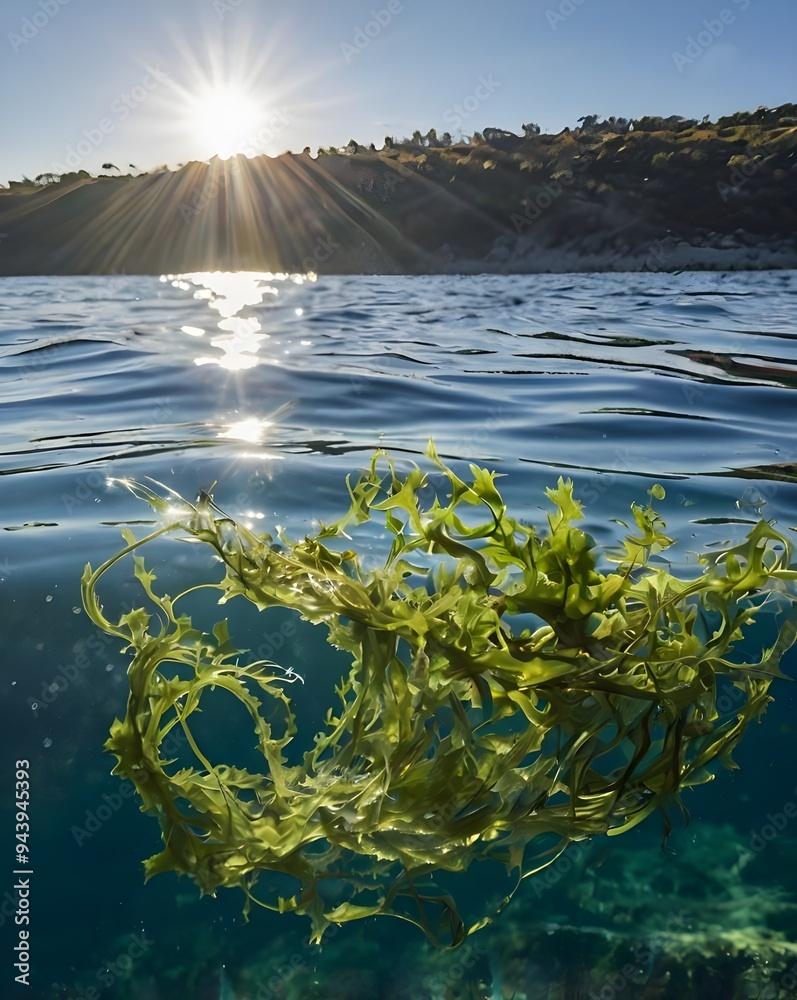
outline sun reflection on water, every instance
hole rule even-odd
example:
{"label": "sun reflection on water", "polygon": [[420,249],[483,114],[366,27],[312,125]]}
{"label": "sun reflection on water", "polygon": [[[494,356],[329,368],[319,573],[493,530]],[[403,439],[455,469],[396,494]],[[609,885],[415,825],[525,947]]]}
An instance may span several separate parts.
{"label": "sun reflection on water", "polygon": [[[221,353],[212,356],[202,355],[193,359],[196,365],[215,364],[229,371],[239,371],[253,368],[261,363],[279,364],[279,359],[260,351],[271,336],[263,331],[260,319],[254,315],[246,315],[245,311],[259,306],[269,299],[274,302],[279,294],[279,283],[290,282],[299,284],[314,280],[315,275],[261,272],[195,272],[182,275],[164,275],[160,279],[183,291],[193,291],[193,298],[205,302],[220,317],[214,324],[220,332],[210,338],[209,345]],[[194,338],[203,337],[207,331],[199,327],[183,326],[180,331]]]}
{"label": "sun reflection on water", "polygon": [[248,418],[231,424],[230,427],[219,435],[220,437],[252,443],[260,443],[264,440],[268,428],[273,427],[273,421],[265,420],[260,420],[256,418]]}
{"label": "sun reflection on water", "polygon": [[[293,409],[297,401],[291,400],[269,411],[247,404],[247,381],[234,375],[262,364],[280,365],[276,353],[284,353],[276,322],[269,323],[270,311],[277,303],[277,298],[288,282],[299,285],[316,280],[314,275],[259,272],[195,272],[181,275],[163,275],[160,280],[186,292],[209,309],[205,321],[194,314],[193,325],[182,326],[179,331],[187,337],[187,342],[207,353],[194,354],[193,361],[197,366],[214,365],[230,373],[240,408],[208,422],[207,427],[218,438],[230,442],[228,449],[234,459],[224,478],[232,478],[238,470],[256,468],[258,477],[270,480],[272,465],[284,457],[279,450],[271,447],[278,432],[278,422]],[[265,515],[261,510],[235,511],[245,519],[242,523],[253,529]],[[257,392],[258,401],[275,398],[271,393],[264,393],[262,383]],[[254,476],[251,471],[247,473],[247,482],[251,485]],[[271,328],[271,334],[263,329],[264,325]]]}

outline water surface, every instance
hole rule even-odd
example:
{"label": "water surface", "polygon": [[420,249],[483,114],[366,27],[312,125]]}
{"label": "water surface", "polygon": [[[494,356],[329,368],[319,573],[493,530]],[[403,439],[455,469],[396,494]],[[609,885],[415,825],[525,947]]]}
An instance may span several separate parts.
{"label": "water surface", "polygon": [[[108,997],[252,995],[271,978],[276,955],[295,956],[323,982],[346,981],[319,996],[420,996],[405,962],[393,967],[385,993],[384,943],[397,933],[411,964],[426,961],[424,946],[410,934],[370,924],[341,930],[320,958],[301,943],[307,927],[298,919],[259,915],[244,927],[237,893],[199,901],[191,884],[168,876],[143,886],[139,861],[158,850],[158,828],[120,790],[101,747],[113,716],[124,712],[125,657],[91,627],[80,607],[78,582],[85,561],[100,562],[119,547],[121,525],[144,531],[153,515],[117,481],[151,477],[192,498],[213,485],[218,504],[247,523],[300,535],[345,509],[345,476],[362,468],[377,445],[392,451],[402,468],[421,457],[431,435],[441,455],[463,473],[472,460],[506,474],[502,487],[515,517],[542,519],[545,487],[570,475],[585,506],[587,531],[610,543],[632,500],[643,501],[654,481],[668,489],[661,508],[685,564],[704,546],[740,536],[760,512],[787,528],[797,527],[795,420],[797,272],[758,273],[305,278],[276,275],[0,279],[0,350],[3,436],[0,451],[0,602],[4,653],[0,680],[7,770],[20,756],[30,760],[34,789],[36,996],[84,997],[90,985]],[[742,846],[789,802],[796,801],[794,695],[783,681],[774,706],[735,756],[743,767],[688,795],[693,824],[674,833],[673,885],[706,865],[699,851],[736,837]],[[338,661],[315,629],[241,615],[253,643],[301,669],[311,690],[305,710],[321,719]],[[525,901],[535,918],[557,926],[600,923],[599,910],[565,892],[564,884],[529,891]],[[174,541],[154,556],[158,573],[174,587],[207,572],[207,558]],[[794,830],[785,829],[758,860],[778,869],[784,900],[796,903]],[[661,864],[657,821],[612,845],[627,866],[630,851]],[[136,601],[134,585],[119,573],[110,601]],[[595,887],[621,884],[595,865],[580,880]],[[122,965],[136,934],[153,943]],[[490,972],[496,997],[507,974],[496,959]],[[368,540],[376,560],[382,541],[375,530]],[[362,977],[344,980],[356,965]]]}

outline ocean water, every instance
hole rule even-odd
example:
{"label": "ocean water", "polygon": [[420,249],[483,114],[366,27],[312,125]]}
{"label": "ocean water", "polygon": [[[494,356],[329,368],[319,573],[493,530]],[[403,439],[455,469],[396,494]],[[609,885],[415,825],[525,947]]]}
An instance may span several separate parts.
{"label": "ocean water", "polygon": [[[373,919],[339,929],[319,951],[308,945],[303,918],[256,913],[244,924],[238,892],[202,899],[189,881],[163,875],[144,886],[140,861],[159,850],[159,829],[115,778],[102,744],[126,700],[125,658],[90,623],[80,605],[79,580],[85,562],[97,565],[120,547],[122,526],[144,533],[153,516],[118,480],[152,478],[190,498],[211,487],[218,505],[247,523],[298,537],[347,508],[345,476],[364,467],[376,446],[390,450],[401,469],[420,461],[429,437],[455,470],[476,462],[505,474],[501,487],[515,517],[543,520],[544,488],[569,475],[585,508],[587,530],[607,545],[618,535],[615,522],[658,481],[668,493],[660,508],[686,565],[704,548],[742,535],[759,514],[797,531],[797,272],[431,277],[323,277],[241,274],[0,279],[0,649],[2,872],[0,995],[51,998],[358,998],[797,996],[797,949],[758,947],[768,939],[797,942],[797,696],[787,679],[774,684],[775,701],[734,755],[739,768],[686,795],[690,824],[677,817],[665,851],[656,816],[627,836],[583,846],[555,872],[529,880],[499,922],[456,957],[435,955],[415,929]],[[321,720],[340,662],[319,631],[277,616],[240,618],[248,644],[303,672],[308,718]],[[31,786],[30,989],[14,984],[14,773],[16,760],[28,760]],[[154,555],[159,576],[187,586],[207,572],[207,558],[194,547],[167,542]],[[707,981],[687,983],[672,953],[704,949]],[[107,600],[136,602],[134,581],[117,574]],[[474,906],[489,889],[476,875],[466,889]],[[376,530],[365,538],[376,560],[384,541]],[[786,675],[797,676],[794,651],[782,663]]]}

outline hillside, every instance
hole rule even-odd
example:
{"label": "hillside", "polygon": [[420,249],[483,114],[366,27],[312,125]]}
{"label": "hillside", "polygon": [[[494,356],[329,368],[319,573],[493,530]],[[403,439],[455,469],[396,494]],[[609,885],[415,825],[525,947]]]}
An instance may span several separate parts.
{"label": "hillside", "polygon": [[797,267],[797,104],[698,123],[676,119],[639,119],[631,130],[622,120],[586,121],[583,127],[551,135],[531,134],[520,137],[499,129],[486,129],[468,142],[448,145],[431,136],[365,150],[351,143],[344,151],[211,161],[139,176],[91,177],[84,172],[15,183],[0,191],[0,274],[163,273],[223,269],[341,273],[404,273],[454,271],[672,270],[687,267]]}

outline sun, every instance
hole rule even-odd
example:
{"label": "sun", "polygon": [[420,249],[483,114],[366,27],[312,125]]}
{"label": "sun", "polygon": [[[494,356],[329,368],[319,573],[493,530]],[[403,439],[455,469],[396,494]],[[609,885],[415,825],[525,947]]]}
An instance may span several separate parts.
{"label": "sun", "polygon": [[256,134],[265,111],[258,100],[242,86],[227,84],[209,87],[192,99],[189,111],[189,125],[193,140],[200,148],[202,155],[209,156],[217,155],[223,160],[252,148],[252,135]]}

